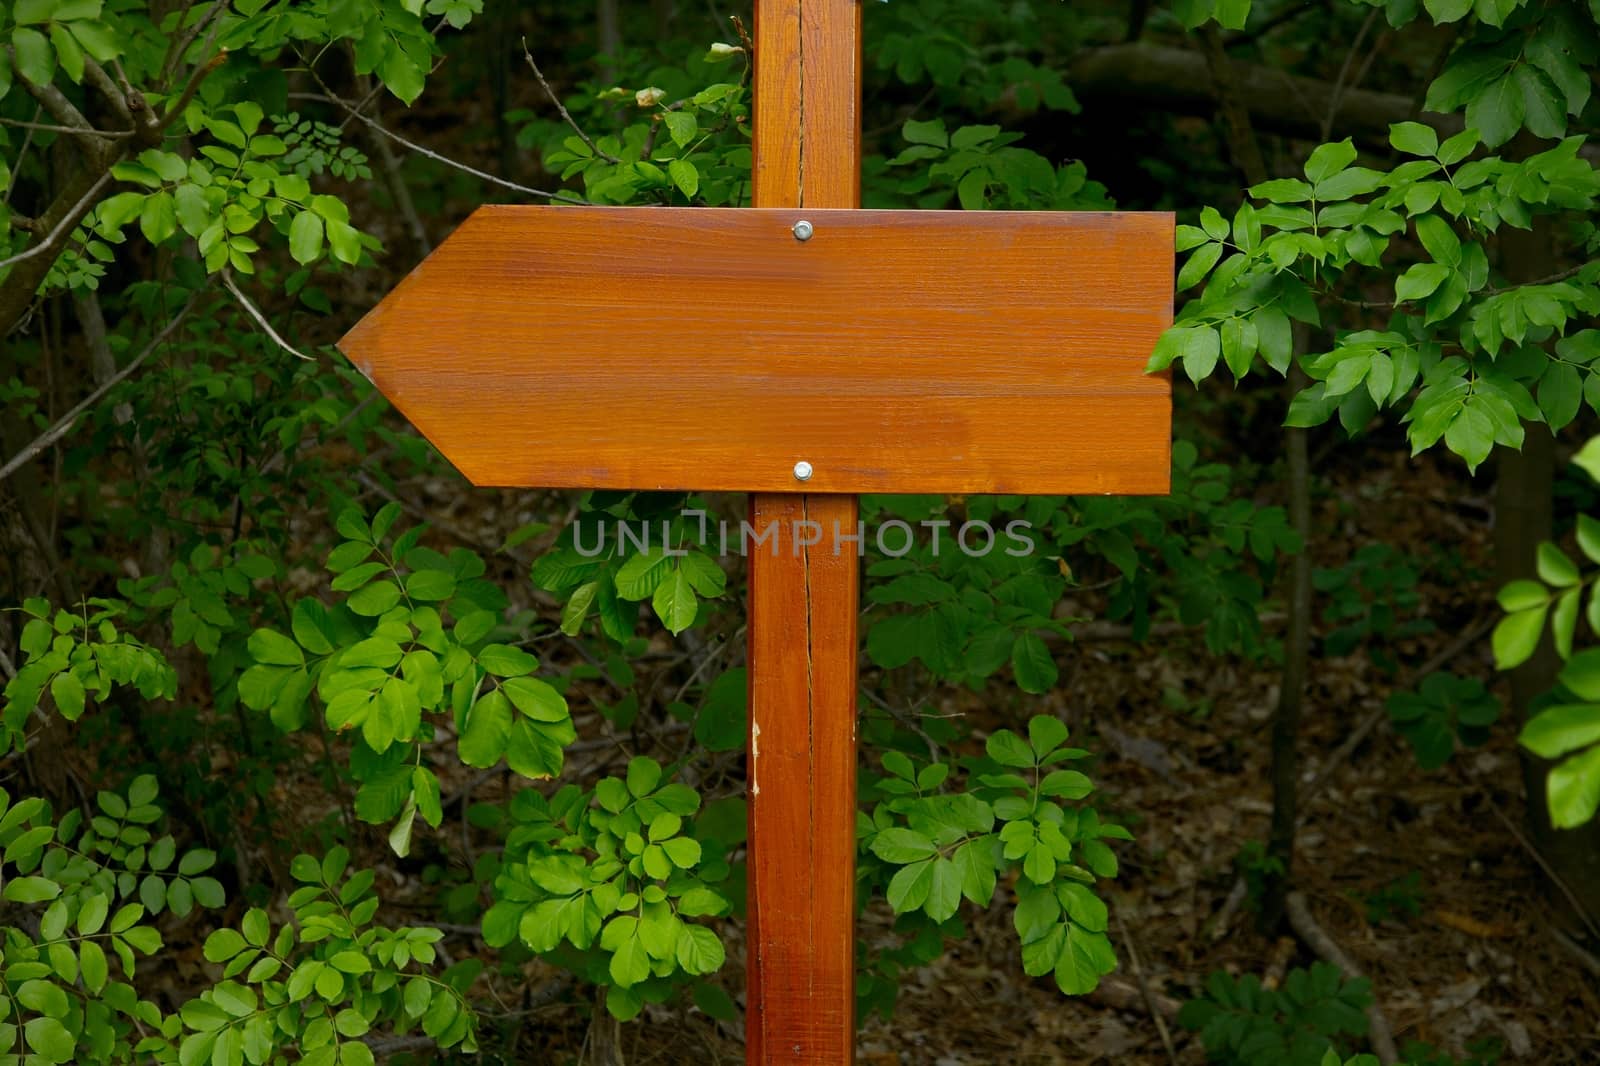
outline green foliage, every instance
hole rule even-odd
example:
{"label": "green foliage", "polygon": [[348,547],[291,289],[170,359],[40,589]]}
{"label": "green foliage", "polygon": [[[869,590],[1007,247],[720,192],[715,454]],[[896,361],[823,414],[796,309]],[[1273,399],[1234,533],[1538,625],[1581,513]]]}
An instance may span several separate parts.
{"label": "green foliage", "polygon": [[705,618],[705,600],[718,598],[726,591],[727,577],[711,553],[730,543],[738,545],[739,531],[711,524],[708,513],[680,494],[590,493],[587,506],[562,533],[555,549],[539,557],[532,570],[533,584],[566,600],[560,630],[569,635],[580,633],[593,615],[602,635],[620,643],[635,635],[638,612],[627,605],[649,600],[656,616],[675,635]]}
{"label": "green foliage", "polygon": [[1249,840],[1242,845],[1234,858],[1233,864],[1246,885],[1247,899],[1252,908],[1258,909],[1267,885],[1273,878],[1280,878],[1286,872],[1281,859],[1268,853],[1265,843],[1259,840]]}
{"label": "green foliage", "polygon": [[335,524],[344,539],[326,558],[337,598],[331,606],[309,597],[293,605],[291,636],[266,627],[254,631],[247,649],[254,664],[238,678],[239,699],[249,708],[267,712],[281,731],[303,728],[312,698],[320,702],[327,727],[353,737],[352,769],[362,786],[356,797],[356,814],[369,823],[398,819],[389,840],[397,854],[407,854],[416,815],[435,828],[442,818],[437,777],[422,764],[422,749],[440,725],[432,716],[445,716],[458,738],[458,753],[465,764],[486,769],[504,761],[513,772],[528,778],[550,778],[561,771],[564,746],[576,738],[566,700],[559,688],[533,675],[540,661],[522,648],[496,639],[506,601],[503,591],[483,577],[485,565],[478,555],[460,548],[446,555],[421,545],[423,527],[396,531],[399,503],[390,503],[368,522],[358,511],[345,511]]}
{"label": "green foliage", "polygon": [[86,603],[80,614],[57,608],[53,613],[47,600],[31,597],[21,608],[29,620],[23,625],[20,646],[28,658],[3,690],[4,709],[0,716],[5,732],[4,750],[22,750],[28,721],[46,692],[58,713],[71,722],[82,716],[90,699],[106,700],[117,686],[131,687],[144,699],[174,698],[177,676],[163,655],[116,625],[127,609],[118,601],[95,599]]}
{"label": "green foliage", "polygon": [[[1149,367],[1157,371],[1178,362],[1196,383],[1210,376],[1220,359],[1241,380],[1260,362],[1285,375],[1294,356],[1292,321],[1322,326],[1320,303],[1339,299],[1351,284],[1393,275],[1394,300],[1387,329],[1334,330],[1336,345],[1327,352],[1299,357],[1313,383],[1296,397],[1288,415],[1289,426],[1317,426],[1337,414],[1347,431],[1358,432],[1383,408],[1399,410],[1415,454],[1441,441],[1475,469],[1495,444],[1521,446],[1524,420],[1562,426],[1576,413],[1592,350],[1581,332],[1562,338],[1568,325],[1600,310],[1600,262],[1587,264],[1559,280],[1500,288],[1493,286],[1483,241],[1505,226],[1527,228],[1536,215],[1592,209],[1600,178],[1578,155],[1580,137],[1515,162],[1492,155],[1468,161],[1481,137],[1474,127],[1440,144],[1430,128],[1406,122],[1393,127],[1391,140],[1398,151],[1415,157],[1386,172],[1356,165],[1358,152],[1349,140],[1323,145],[1310,154],[1300,179],[1275,179],[1256,186],[1230,222],[1214,209],[1203,210],[1199,226],[1179,226],[1178,248],[1190,252],[1176,282],[1181,291],[1205,283],[1158,345]],[[1428,258],[1399,270],[1411,246],[1400,239],[1412,232]],[[1553,336],[1561,343],[1554,358],[1540,344]]]}
{"label": "green foliage", "polygon": [[1339,1062],[1335,1050],[1342,1038],[1363,1036],[1369,1026],[1364,1010],[1373,1001],[1366,979],[1347,981],[1335,966],[1319,961],[1308,970],[1292,969],[1279,989],[1267,988],[1252,974],[1239,979],[1219,970],[1206,981],[1204,996],[1186,1002],[1179,1014],[1180,1025],[1199,1033],[1210,1062],[1230,1066],[1323,1066],[1327,1061]]}
{"label": "green foliage", "polygon": [[298,1047],[301,1061],[325,1066],[374,1063],[371,1047],[361,1039],[373,1032],[420,1032],[444,1048],[458,1047],[469,1054],[477,1050],[474,1016],[462,993],[478,969],[474,960],[437,976],[431,971],[438,959],[437,943],[444,935],[438,928],[388,928],[373,924],[380,902],[373,890],[373,870],[348,870],[349,855],[337,847],[320,860],[306,853],[295,857],[290,873],[301,886],[287,900],[294,921],[275,928],[267,910],[250,909],[237,930],[225,926],[208,935],[202,948],[206,961],[221,966],[222,981],[180,1010],[184,1035],[178,1047],[178,1061],[232,1065],[265,1062],[275,1047]]}
{"label": "green foliage", "polygon": [[1117,875],[1117,859],[1105,841],[1132,839],[1123,827],[1101,820],[1094,808],[1079,804],[1093,789],[1087,775],[1059,764],[1089,757],[1084,749],[1064,747],[1068,729],[1055,718],[1039,715],[1029,721],[1027,738],[1002,729],[987,737],[984,758],[967,760],[963,777],[952,781],[950,764],[935,761],[919,768],[907,755],[893,750],[882,757],[886,775],[872,784],[881,798],[862,819],[859,835],[863,853],[862,877],[870,883],[885,883],[886,900],[897,915],[920,914],[937,927],[952,920],[964,899],[986,908],[1002,875],[1020,871],[1014,924],[1019,937],[1024,971],[1032,976],[1053,975],[1058,988],[1070,996],[1092,991],[1117,962],[1107,935],[1108,907],[1093,889],[1097,881]]}
{"label": "green foliage", "polygon": [[1398,667],[1388,647],[1393,641],[1432,632],[1435,626],[1425,618],[1417,617],[1421,598],[1417,590],[1420,574],[1401,552],[1386,543],[1363,545],[1342,568],[1319,568],[1313,572],[1313,586],[1327,601],[1322,618],[1331,627],[1323,638],[1324,652],[1330,656],[1348,655],[1359,646],[1366,645],[1374,662],[1390,672]]}
{"label": "green foliage", "polygon": [[1458,741],[1465,746],[1482,745],[1489,737],[1489,730],[1500,717],[1500,703],[1479,680],[1446,673],[1433,673],[1422,679],[1416,691],[1397,691],[1391,694],[1387,706],[1392,724],[1411,746],[1419,765],[1425,769],[1437,769],[1450,759]]}
{"label": "green foliage", "polygon": [[1422,885],[1421,874],[1417,871],[1412,871],[1389,882],[1364,897],[1368,922],[1374,924],[1386,921],[1402,921],[1420,916],[1422,904]]}
{"label": "green foliage", "polygon": [[730,835],[730,810],[702,811],[700,796],[684,783],[666,781],[660,763],[640,756],[629,763],[625,777],[604,777],[589,791],[569,784],[549,798],[527,788],[517,792],[509,807],[510,827],[500,868],[493,882],[494,902],[481,919],[485,941],[497,949],[518,942],[556,964],[566,966],[606,989],[606,1008],[619,1019],[634,1018],[647,1002],[661,1002],[686,983],[702,998],[703,979],[720,970],[726,951],[712,927],[685,919],[725,916],[733,907],[721,885],[730,875],[727,853],[743,837],[742,801],[732,823],[739,831]]}
{"label": "green foliage", "polygon": [[138,958],[161,951],[160,914],[187,919],[196,908],[219,909],[225,904],[223,887],[210,873],[217,855],[204,847],[181,852],[171,835],[156,836],[161,814],[155,777],[137,777],[124,792],[99,791],[92,817],[73,809],[57,820],[43,800],[31,796],[15,803],[0,789],[0,846],[4,846],[5,900],[29,918],[3,928],[4,980],[0,982],[0,1052],[29,1063],[204,1062],[226,1066],[273,1061],[279,1048],[297,1048],[303,1063],[373,1063],[371,1051],[359,1038],[378,1027],[401,1033],[416,1027],[444,1046],[473,1050],[473,1017],[460,992],[468,970],[444,981],[430,974],[440,930],[384,927],[372,925],[378,906],[372,871],[347,872],[348,854],[337,848],[320,861],[302,854],[291,865],[296,880],[306,883],[287,900],[294,920],[274,930],[266,910],[250,909],[237,930],[222,926],[204,940],[205,961],[221,966],[221,980],[170,1015],[137,990]]}
{"label": "green foliage", "polygon": [[1077,161],[1054,167],[1045,157],[1026,149],[1012,147],[1022,135],[1004,132],[996,125],[965,126],[948,133],[942,118],[925,121],[908,120],[901,133],[910,146],[886,162],[889,168],[910,168],[913,174],[894,183],[893,191],[921,209],[938,209],[950,206],[952,195],[964,210],[1000,209],[1107,210],[1113,206],[1102,184],[1088,180],[1085,166]]}
{"label": "green foliage", "polygon": [[[1600,635],[1600,570],[1585,575],[1561,547],[1547,541],[1538,547],[1536,579],[1513,581],[1499,590],[1498,603],[1505,614],[1494,630],[1492,640],[1496,664],[1502,671],[1514,668],[1531,658],[1544,636],[1548,619],[1550,639],[1565,664],[1560,673],[1558,691],[1523,728],[1518,738],[1523,747],[1544,759],[1559,760],[1546,777],[1546,789],[1552,824],[1565,829],[1588,823],[1600,806],[1600,646],[1574,651],[1580,608],[1584,609],[1590,635]],[[1580,513],[1574,535],[1583,557],[1590,563],[1600,563],[1600,521]],[[1600,480],[1600,438],[1591,439],[1572,461],[1591,477]],[[1586,608],[1583,603],[1585,586],[1589,586]]]}
{"label": "green foliage", "polygon": [[[584,119],[609,118],[608,112],[617,106],[629,107],[640,117],[617,132],[591,139],[571,132],[562,122],[530,121],[518,135],[523,145],[545,144],[544,165],[565,180],[581,176],[585,198],[592,203],[613,204],[649,202],[741,207],[750,195],[749,60],[744,47],[717,43],[703,55],[687,60],[681,68],[658,68],[650,73],[651,82],[637,89],[589,86],[563,101],[570,110]],[[737,80],[720,80],[729,61],[740,65]],[[514,121],[530,120],[532,113],[518,111],[509,116]]]}

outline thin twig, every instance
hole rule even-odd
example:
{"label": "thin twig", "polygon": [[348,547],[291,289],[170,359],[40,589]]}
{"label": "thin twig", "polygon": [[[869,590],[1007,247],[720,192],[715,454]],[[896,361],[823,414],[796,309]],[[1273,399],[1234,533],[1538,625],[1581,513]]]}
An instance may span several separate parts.
{"label": "thin twig", "polygon": [[76,420],[110,390],[130,375],[167,340],[189,313],[199,297],[195,293],[147,346],[124,367],[108,379],[35,440],[24,447],[0,468],[0,481],[4,480],[30,460],[69,432]]}
{"label": "thin twig", "polygon": [[1478,790],[1488,803],[1492,811],[1517,841],[1562,893],[1592,935],[1600,940],[1600,927],[1596,923],[1595,918],[1589,914],[1574,892],[1500,807],[1488,790],[1479,783]]}
{"label": "thin twig", "polygon": [[430,159],[496,185],[527,195],[559,202],[581,205],[587,201],[561,193],[554,193],[525,186],[477,169],[412,142],[356,110],[350,104],[334,93],[313,70],[312,74],[324,91],[325,99],[339,107],[352,117],[411,151]]}
{"label": "thin twig", "polygon": [[[1291,927],[1319,957],[1336,966],[1351,980],[1364,978],[1361,970],[1350,957],[1315,920],[1302,892],[1290,892],[1286,899],[1286,913]],[[1369,1039],[1373,1052],[1384,1066],[1392,1066],[1400,1060],[1394,1040],[1393,1032],[1374,995],[1373,1001],[1366,1010],[1369,1023]]]}
{"label": "thin twig", "polygon": [[613,164],[621,164],[621,160],[599,148],[584,129],[573,119],[561,99],[554,91],[533,58],[524,37],[522,43],[525,60],[548,97],[555,106],[562,118],[596,156]]}
{"label": "thin twig", "polygon": [[1325,142],[1331,138],[1332,128],[1342,105],[1352,64],[1374,23],[1379,12],[1379,8],[1374,7],[1363,22],[1355,38],[1347,52],[1333,86],[1327,113],[1324,118],[1320,139]]}
{"label": "thin twig", "polygon": [[[1470,625],[1450,644],[1405,676],[1394,687],[1396,691],[1410,689],[1476,643],[1493,627],[1495,620],[1492,615],[1480,618]],[[1329,781],[1334,771],[1345,762],[1373,729],[1390,715],[1385,704],[1370,714],[1323,763],[1305,790],[1304,800],[1307,804],[1319,794]]]}
{"label": "thin twig", "polygon": [[90,205],[111,181],[112,177],[109,170],[98,178],[81,199],[63,216],[62,220],[47,236],[31,245],[22,252],[0,261],[0,272],[52,248],[75,228]]}
{"label": "thin twig", "polygon": [[1146,1007],[1155,1025],[1170,1062],[1177,1066],[1178,1056],[1166,1021],[1158,1007],[1142,965],[1133,935],[1124,922],[1120,904],[1111,910],[1117,925],[1119,936],[1127,948],[1133,971]]}
{"label": "thin twig", "polygon": [[224,286],[236,299],[242,308],[267,336],[279,347],[290,354],[305,361],[312,362],[317,361],[300,351],[281,336],[272,326],[263,314],[236,285],[230,271],[224,271],[220,274]]}
{"label": "thin twig", "polygon": [[133,136],[132,131],[124,130],[119,131],[96,129],[85,129],[81,127],[43,123],[0,117],[0,125],[39,131],[76,135],[87,133],[109,140],[123,139]]}

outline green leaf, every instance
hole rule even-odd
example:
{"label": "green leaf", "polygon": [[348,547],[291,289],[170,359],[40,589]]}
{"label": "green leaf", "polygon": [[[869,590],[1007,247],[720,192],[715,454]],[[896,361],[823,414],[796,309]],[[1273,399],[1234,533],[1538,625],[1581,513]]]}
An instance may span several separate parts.
{"label": "green leaf", "polygon": [[669,162],[667,166],[668,174],[674,184],[683,194],[687,198],[691,200],[698,194],[700,178],[698,169],[692,163],[685,159],[679,158]]}
{"label": "green leaf", "polygon": [[962,875],[957,866],[949,859],[941,857],[933,862],[930,875],[928,896],[924,905],[925,912],[936,922],[942,923],[953,917],[959,907],[962,896]]}
{"label": "green leaf", "polygon": [[1537,582],[1525,579],[1511,582],[1502,588],[1497,597],[1500,607],[1507,612],[1523,611],[1546,604],[1550,597],[1545,587]]}
{"label": "green leaf", "polygon": [[1549,708],[1534,716],[1524,727],[1518,738],[1521,745],[1543,758],[1555,759],[1600,741],[1600,704],[1567,704]]}
{"label": "green leaf", "polygon": [[75,1041],[71,1034],[61,1022],[52,1017],[39,1017],[27,1021],[24,1027],[24,1034],[27,1045],[40,1056],[53,1063],[64,1064],[72,1061],[75,1056]]}
{"label": "green leaf", "polygon": [[52,23],[49,29],[50,40],[54,47],[61,70],[75,83],[82,83],[85,67],[85,59],[81,47],[65,26],[59,23]]}
{"label": "green leaf", "polygon": [[1522,127],[1525,115],[1525,101],[1520,82],[1508,73],[1496,79],[1468,105],[1466,117],[1468,124],[1478,130],[1486,147],[1494,147],[1505,143]]}
{"label": "green leaf", "polygon": [[695,114],[680,110],[664,112],[663,121],[667,128],[672,141],[680,148],[686,146],[698,133],[698,124]]}
{"label": "green leaf", "polygon": [[1548,585],[1558,587],[1567,587],[1577,584],[1580,579],[1580,574],[1575,564],[1552,542],[1543,542],[1538,546],[1536,558],[1536,567],[1539,578]]}
{"label": "green leaf", "polygon": [[658,584],[652,597],[652,606],[668,630],[675,635],[681,633],[692,625],[697,613],[697,598],[685,569],[680,566]]}
{"label": "green leaf", "polygon": [[163,190],[148,195],[143,204],[140,217],[140,228],[145,238],[153,244],[159,244],[177,232],[178,226],[175,202],[170,192]]}
{"label": "green leaf", "polygon": [[925,121],[908,120],[902,127],[902,135],[908,143],[930,145],[940,148],[949,147],[949,140],[944,122],[941,118]]}
{"label": "green leaf", "polygon": [[527,675],[538,667],[538,658],[523,650],[502,644],[488,644],[477,653],[478,664],[491,675],[506,678],[512,678]]}
{"label": "green leaf", "polygon": [[1600,481],[1600,435],[1589,439],[1574,456],[1572,460],[1573,464],[1584,470],[1593,480]]}
{"label": "green leaf", "polygon": [[676,943],[676,958],[685,973],[701,976],[713,973],[720,969],[725,960],[725,950],[721,941],[711,929],[698,925],[689,924],[683,926]]}
{"label": "green leaf", "polygon": [[536,721],[553,723],[566,720],[570,715],[568,704],[564,696],[547,682],[530,677],[519,677],[506,680],[500,688],[517,709]]}
{"label": "green leaf", "polygon": [[57,882],[40,876],[13,877],[6,882],[3,895],[7,901],[24,904],[30,904],[48,901],[56,898],[61,892],[61,887]]}
{"label": "green leaf", "polygon": [[48,86],[53,79],[55,67],[55,55],[52,47],[44,35],[35,30],[19,26],[13,30],[12,43],[15,52],[14,65],[16,73],[29,82],[39,87]]}
{"label": "green leaf", "polygon": [[302,264],[312,263],[322,255],[324,236],[324,222],[314,211],[302,210],[295,217],[290,227],[289,236],[290,253],[296,261]]}
{"label": "green leaf", "polygon": [[903,867],[892,877],[886,892],[886,898],[895,914],[901,914],[921,908],[926,901],[932,884],[932,860],[923,860]]}
{"label": "green leaf", "polygon": [[467,713],[467,723],[458,743],[458,754],[465,764],[477,768],[493,767],[500,760],[505,751],[512,720],[512,711],[508,700],[499,690],[484,694]]}
{"label": "green leaf", "polygon": [[887,862],[902,865],[931,857],[936,854],[935,845],[928,837],[909,828],[892,827],[882,831],[874,837],[871,847],[872,853]]}
{"label": "green leaf", "polygon": [[1438,136],[1434,128],[1422,123],[1409,121],[1390,125],[1390,143],[1397,149],[1412,155],[1430,157],[1434,155],[1439,145]]}
{"label": "green leaf", "polygon": [[1530,63],[1519,63],[1513,70],[1513,76],[1522,95],[1523,121],[1529,131],[1540,137],[1555,139],[1565,135],[1567,105],[1566,96],[1545,71]]}
{"label": "green leaf", "polygon": [[1036,762],[1031,746],[1014,732],[1002,729],[991,734],[986,741],[986,751],[989,757],[1003,766],[1018,768],[1033,768]]}
{"label": "green leaf", "polygon": [[1424,0],[1424,6],[1436,24],[1446,24],[1459,20],[1472,10],[1475,0]]}
{"label": "green leaf", "polygon": [[1313,150],[1304,167],[1305,177],[1315,185],[1323,181],[1349,166],[1356,157],[1357,153],[1351,139],[1347,138],[1342,141],[1324,144]]}
{"label": "green leaf", "polygon": [[401,598],[401,592],[397,584],[389,579],[369,584],[352,594],[347,601],[347,605],[352,612],[365,617],[378,617],[397,605]]}
{"label": "green leaf", "polygon": [[1057,682],[1058,670],[1052,656],[1041,638],[1030,631],[1018,636],[1013,644],[1011,660],[1018,686],[1025,692],[1039,694],[1049,691]]}
{"label": "green leaf", "polygon": [[323,218],[326,237],[335,257],[341,262],[352,265],[360,261],[362,248],[359,232],[347,223],[328,217],[324,214]]}
{"label": "green leaf", "polygon": [[1512,669],[1529,659],[1538,645],[1545,621],[1546,608],[1540,607],[1535,609],[1521,611],[1508,615],[1498,623],[1492,634],[1492,644],[1496,668],[1502,671]]}
{"label": "green leaf", "polygon": [[85,689],[80,679],[73,673],[63,672],[55,676],[50,683],[51,694],[60,713],[69,720],[76,720],[81,716],[85,708]]}
{"label": "green leaf", "polygon": [[1560,829],[1574,828],[1591,820],[1600,804],[1600,746],[1596,746],[1581,754],[1567,759],[1550,770],[1547,780],[1547,798],[1552,825]]}
{"label": "green leaf", "polygon": [[262,628],[254,631],[249,638],[247,646],[250,655],[256,662],[271,665],[299,666],[304,664],[304,657],[300,647],[289,638],[271,629]]}
{"label": "green leaf", "polygon": [[204,956],[209,961],[219,963],[227,961],[237,955],[248,946],[244,936],[230,928],[223,928],[215,931],[208,936],[204,944]]}
{"label": "green leaf", "polygon": [[1225,250],[1222,244],[1213,242],[1203,245],[1190,254],[1177,276],[1176,290],[1181,292],[1199,283],[1216,264]]}

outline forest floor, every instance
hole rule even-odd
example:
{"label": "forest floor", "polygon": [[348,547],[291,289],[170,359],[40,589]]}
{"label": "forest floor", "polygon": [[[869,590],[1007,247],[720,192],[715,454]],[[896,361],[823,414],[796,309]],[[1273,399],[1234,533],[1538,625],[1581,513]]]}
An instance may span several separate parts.
{"label": "forest floor", "polygon": [[[1521,782],[1511,728],[1435,771],[1423,771],[1382,710],[1389,693],[1412,683],[1424,663],[1496,685],[1481,605],[1490,602],[1486,507],[1461,473],[1373,445],[1360,450],[1365,469],[1334,475],[1317,503],[1317,566],[1342,567],[1359,544],[1413,545],[1417,600],[1401,617],[1431,619],[1434,631],[1404,639],[1374,638],[1344,657],[1315,657],[1300,744],[1306,788],[1295,877],[1318,923],[1365,971],[1400,1044],[1420,1039],[1467,1062],[1558,1064],[1600,1062],[1600,982],[1561,944],[1542,877],[1522,837]],[[1198,633],[1179,629],[1140,645],[1104,633],[1074,645],[1057,690],[1042,697],[947,690],[934,713],[969,715],[977,737],[1036,713],[1055,713],[1097,757],[1091,769],[1103,807],[1135,832],[1110,898],[1121,967],[1096,994],[1075,1000],[1022,973],[1006,885],[938,962],[905,976],[892,1017],[866,1019],[858,1041],[862,1066],[1017,1066],[1203,1063],[1203,1047],[1174,1017],[1214,970],[1258,975],[1272,985],[1317,958],[1299,941],[1260,936],[1249,905],[1229,907],[1239,849],[1264,837],[1270,808],[1266,756],[1278,675],[1270,663],[1213,656]],[[483,1062],[577,1062],[589,1043],[591,1005],[538,960],[488,979],[508,1013],[485,1027]],[[406,502],[444,537],[494,545],[529,518],[560,513],[550,494],[472,492],[442,477],[406,487]],[[677,1002],[647,1009],[646,1020],[621,1028],[621,1047],[630,1066],[742,1062],[742,1032]],[[583,754],[571,764],[583,780],[621,771],[633,750],[604,744],[611,728],[574,696]],[[397,896],[414,896],[420,921],[437,915],[413,865],[394,866],[375,830],[363,860],[378,865]],[[475,802],[503,797],[504,776],[478,775],[445,759],[438,764],[446,793],[466,788]],[[892,944],[891,918],[881,899],[869,906],[858,931],[868,943]],[[742,945],[735,927],[722,983],[737,999],[743,986]],[[1328,759],[1363,722],[1377,716],[1377,725],[1313,787]],[[494,955],[464,929],[448,943],[452,953]],[[503,586],[532,595],[522,570],[501,556]],[[1371,914],[1369,899],[1387,893],[1393,915]],[[728,753],[726,768],[738,776],[739,753]],[[675,757],[680,737],[657,755]]]}

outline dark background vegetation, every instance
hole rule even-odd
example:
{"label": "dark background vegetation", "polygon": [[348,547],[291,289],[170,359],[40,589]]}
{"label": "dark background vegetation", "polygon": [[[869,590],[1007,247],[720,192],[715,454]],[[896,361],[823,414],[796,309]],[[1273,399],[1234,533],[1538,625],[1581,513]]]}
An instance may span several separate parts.
{"label": "dark background vegetation", "polygon": [[[0,595],[9,799],[50,805],[0,829],[0,844],[76,808],[122,819],[99,797],[153,774],[168,830],[215,886],[171,889],[138,920],[161,934],[131,982],[180,1036],[208,1031],[184,1004],[234,978],[217,936],[260,907],[276,928],[314,918],[294,856],[348,853],[375,873],[379,923],[436,931],[438,971],[468,1006],[478,1053],[461,1049],[467,1022],[431,1033],[390,988],[327,998],[362,1016],[341,1038],[398,1061],[681,1063],[742,1058],[742,572],[736,559],[675,619],[619,569],[569,574],[572,521],[673,513],[681,501],[471,488],[329,346],[478,205],[574,197],[621,203],[743,203],[748,192],[746,9],[684,0],[402,5],[296,2],[94,7],[113,44],[74,77],[59,41],[46,85],[27,82],[29,39],[12,36],[0,129],[10,258],[0,302]],[[1600,851],[1592,828],[1552,829],[1542,762],[1516,745],[1521,721],[1544,704],[1593,698],[1564,673],[1574,622],[1507,675],[1495,591],[1518,577],[1570,585],[1536,546],[1571,537],[1595,487],[1567,461],[1593,430],[1592,398],[1566,412],[1536,366],[1510,429],[1413,452],[1412,393],[1386,410],[1340,408],[1284,429],[1290,397],[1324,385],[1352,330],[1410,329],[1428,345],[1519,284],[1570,286],[1558,321],[1534,322],[1520,348],[1539,361],[1594,324],[1593,189],[1535,204],[1531,229],[1451,219],[1485,248],[1492,281],[1435,323],[1396,305],[1395,278],[1427,255],[1403,222],[1382,262],[1289,267],[1325,314],[1293,325],[1298,364],[1229,375],[1174,370],[1175,495],[1168,500],[867,499],[868,517],[1027,516],[1045,531],[1046,557],[1023,566],[917,559],[916,579],[869,556],[863,610],[863,830],[860,1060],[865,1063],[1321,1063],[1328,1049],[1420,1064],[1600,1061]],[[1511,166],[1593,127],[1594,9],[1581,4],[1256,3],[1247,7],[972,0],[873,0],[866,4],[866,206],[1171,210],[1190,226],[1210,204],[1226,232],[1250,185],[1299,176],[1316,146],[1350,137],[1361,164],[1387,175],[1401,162],[1391,124],[1498,127],[1478,153]],[[1115,877],[1088,875],[1120,965],[1081,997],[1019,959],[1017,903],[1034,889],[1017,862],[999,862],[991,901],[944,914],[895,894],[896,863],[874,835],[903,821],[885,754],[953,770],[932,792],[995,801],[992,736],[1043,715],[1067,725],[1096,789],[1084,808],[1131,830]],[[711,921],[729,960],[715,975],[661,975],[626,1006],[604,952],[534,948],[488,929],[529,852],[527,796],[623,775],[643,755],[695,790],[706,881],[729,902]],[[327,695],[283,697],[304,597],[329,604],[335,656],[371,633],[329,550],[422,525],[422,555],[395,557],[396,580],[449,572],[451,620],[487,610],[494,645],[529,650],[571,710],[546,779],[500,747],[472,757],[447,688],[402,745],[430,787],[330,719]],[[238,225],[151,218],[159,188],[127,169],[146,149],[199,160],[239,101],[255,101],[283,144],[262,157],[349,211],[230,188]],[[160,1025],[113,1006],[102,1026],[87,958],[0,987],[29,1046],[52,1061],[122,1061]],[[1489,72],[1457,100],[1425,110],[1429,87],[1464,59],[1530,41],[1555,24],[1584,91],[1546,77],[1512,108]],[[76,922],[90,894],[138,900],[141,884],[60,872],[76,826],[7,850],[5,876],[54,878]],[[676,174],[628,166],[673,110],[698,116],[693,194]],[[7,966],[41,955],[52,895],[6,894]],[[314,1054],[303,1018],[278,1033],[285,1061]],[[26,673],[69,630],[78,658]],[[1536,115],[1544,89],[1565,91],[1559,131]],[[0,18],[5,33],[44,23],[19,3]],[[332,948],[305,937],[289,961],[332,959]],[[736,87],[720,100],[678,106],[714,82]],[[709,498],[714,513],[739,518],[739,499]],[[261,631],[294,635],[285,661]],[[106,666],[119,642],[143,665]],[[65,998],[12,987],[53,980]]]}

